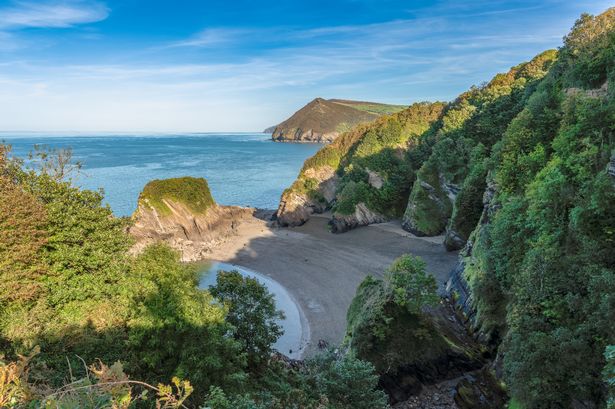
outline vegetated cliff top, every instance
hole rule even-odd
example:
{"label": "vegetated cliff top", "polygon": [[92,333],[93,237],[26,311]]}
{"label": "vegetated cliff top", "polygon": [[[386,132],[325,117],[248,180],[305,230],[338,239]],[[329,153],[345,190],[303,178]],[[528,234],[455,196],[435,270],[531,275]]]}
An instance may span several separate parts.
{"label": "vegetated cliff top", "polygon": [[286,133],[298,130],[306,132],[310,130],[314,133],[321,134],[326,134],[336,132],[340,133],[347,130],[360,123],[370,122],[382,115],[398,112],[406,108],[406,106],[396,105],[390,105],[371,102],[334,99],[326,100],[322,98],[316,98],[299,110],[288,119],[276,126],[273,133],[283,139]]}
{"label": "vegetated cliff top", "polygon": [[159,180],[153,180],[147,183],[139,196],[138,204],[153,208],[162,214],[170,214],[171,211],[164,201],[165,199],[186,205],[189,209],[196,213],[203,213],[216,204],[212,196],[207,182],[204,178],[184,177]]}

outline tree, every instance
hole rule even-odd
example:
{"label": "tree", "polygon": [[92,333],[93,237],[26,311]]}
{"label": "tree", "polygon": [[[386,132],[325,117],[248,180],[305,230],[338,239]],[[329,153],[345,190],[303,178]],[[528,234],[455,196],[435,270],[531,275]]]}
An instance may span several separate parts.
{"label": "tree", "polygon": [[386,288],[385,292],[387,298],[392,300],[398,305],[406,308],[410,313],[419,314],[425,306],[432,306],[438,303],[439,298],[436,293],[437,285],[434,277],[426,272],[425,267],[425,262],[420,258],[406,254],[396,259],[385,274],[384,280]]}
{"label": "tree", "polygon": [[268,292],[267,288],[256,279],[242,276],[237,270],[228,272],[220,271],[217,276],[216,285],[210,288],[211,294],[225,304],[228,308],[227,322],[234,326],[234,337],[241,342],[248,357],[248,367],[257,368],[268,359],[272,351],[272,346],[284,332],[278,321],[285,318],[283,312],[276,309],[274,296]]}
{"label": "tree", "polygon": [[307,361],[305,373],[303,374],[308,386],[313,386],[316,397],[326,397],[331,408],[342,409],[381,409],[388,408],[386,394],[381,390],[376,388],[378,381],[378,376],[375,372],[375,367],[371,363],[359,359],[352,353],[341,355],[337,354],[332,351],[326,351]]}

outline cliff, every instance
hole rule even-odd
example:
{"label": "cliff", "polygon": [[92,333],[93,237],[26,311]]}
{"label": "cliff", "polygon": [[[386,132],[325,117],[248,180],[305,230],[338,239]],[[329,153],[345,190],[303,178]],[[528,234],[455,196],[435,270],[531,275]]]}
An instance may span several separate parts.
{"label": "cliff", "polygon": [[521,109],[526,94],[546,73],[555,58],[555,51],[548,51],[539,55],[529,62],[512,67],[508,72],[497,75],[484,86],[472,88],[450,103],[418,103],[392,115],[386,115],[343,134],[333,143],[324,147],[305,163],[296,182],[283,193],[277,215],[281,226],[294,226],[304,223],[312,213],[331,209],[333,213],[330,224],[333,232],[340,233],[354,228],[395,218],[403,218],[403,228],[418,236],[432,236],[447,233],[446,245],[449,250],[461,249],[478,220],[486,170],[483,163],[491,147],[501,136],[508,124]]}
{"label": "cliff", "polygon": [[[385,117],[345,134],[307,160],[296,182],[282,196],[295,204],[277,209],[281,225],[303,223],[312,212],[330,208],[334,232],[378,220],[376,216],[395,217],[403,213],[403,227],[418,235],[446,234],[445,245],[450,250],[464,249],[448,286],[450,297],[455,300],[474,336],[485,345],[494,362],[488,369],[504,382],[515,407],[603,407],[609,396],[600,373],[613,364],[609,352],[615,343],[613,327],[615,264],[614,241],[615,203],[615,86],[615,7],[598,16],[582,15],[557,51],[548,50],[477,87],[473,87],[439,110],[435,118],[426,119],[428,104]],[[415,373],[404,369],[417,367],[407,353],[401,365],[380,365],[381,358],[397,355],[411,342],[412,322],[403,322],[386,333],[369,330],[372,323],[398,323],[374,316],[369,288],[360,288],[355,306],[365,325],[358,325],[350,319],[351,347],[379,369],[397,367],[400,377],[380,380],[392,396],[415,382],[414,375],[430,374],[426,367]],[[479,407],[462,384],[457,402],[465,401],[471,408]],[[450,339],[442,330],[424,333],[437,342],[439,336]]]}
{"label": "cliff", "polygon": [[[275,127],[272,132],[273,141],[290,142],[306,142],[329,143],[336,139],[342,132],[349,130],[358,124],[371,122],[382,115],[403,110],[403,106],[390,105],[366,102],[316,98],[298,111],[289,118]],[[269,127],[265,132],[270,131]]]}
{"label": "cliff", "polygon": [[395,114],[382,116],[370,124],[363,124],[343,134],[332,143],[324,147],[306,161],[296,181],[283,193],[277,213],[278,223],[283,226],[295,226],[305,223],[313,212],[320,213],[327,209],[334,210],[330,225],[333,232],[343,232],[355,227],[384,221],[395,216],[401,217],[406,202],[398,199],[409,193],[407,189],[413,172],[407,167],[404,159],[410,149],[417,145],[419,136],[426,131],[441,114],[445,104],[437,103],[417,103]]}
{"label": "cliff", "polygon": [[139,253],[150,244],[163,241],[181,252],[182,261],[194,261],[204,258],[211,249],[220,244],[234,234],[240,223],[252,217],[253,209],[233,206],[221,206],[216,204],[212,197],[205,179],[199,178],[185,177],[161,180],[155,180],[148,183],[140,195],[137,209],[132,218],[134,222],[129,231],[136,241],[132,252]]}

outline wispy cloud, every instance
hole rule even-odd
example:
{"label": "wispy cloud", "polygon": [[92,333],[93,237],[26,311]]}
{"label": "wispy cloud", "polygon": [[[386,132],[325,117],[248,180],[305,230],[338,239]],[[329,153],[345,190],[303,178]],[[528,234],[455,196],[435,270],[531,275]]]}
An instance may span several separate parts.
{"label": "wispy cloud", "polygon": [[90,23],[104,20],[108,17],[110,10],[105,4],[95,1],[68,1],[19,1],[8,7],[0,8],[0,29],[5,30],[11,30],[23,28],[66,28],[81,24]]}
{"label": "wispy cloud", "polygon": [[165,47],[212,47],[231,43],[240,39],[252,33],[252,30],[244,29],[214,28],[208,28],[199,32],[187,39],[171,43],[164,46]]}
{"label": "wispy cloud", "polygon": [[[276,123],[313,97],[320,96],[402,103],[430,99],[452,99],[460,92],[548,48],[557,47],[582,7],[557,14],[552,12],[567,5],[559,0],[545,0],[544,4],[561,7],[533,7],[527,0],[522,4],[483,0],[461,3],[444,0],[440,9],[397,14],[387,19],[344,24],[301,25],[281,24],[193,27],[194,34],[170,39],[166,31],[141,43],[109,43],[106,55],[102,44],[114,36],[107,36],[93,53],[67,57],[42,53],[34,58],[26,52],[0,62],[0,120],[4,128],[31,129],[33,123],[51,129],[114,130],[254,130]],[[106,18],[109,12],[104,4],[95,2],[48,2],[16,3],[10,8],[0,9],[0,20],[17,10],[31,10],[34,5],[68,5],[85,13],[58,13],[65,18],[50,18],[47,13],[8,19],[10,26],[0,24],[0,44],[24,27],[66,27]]]}

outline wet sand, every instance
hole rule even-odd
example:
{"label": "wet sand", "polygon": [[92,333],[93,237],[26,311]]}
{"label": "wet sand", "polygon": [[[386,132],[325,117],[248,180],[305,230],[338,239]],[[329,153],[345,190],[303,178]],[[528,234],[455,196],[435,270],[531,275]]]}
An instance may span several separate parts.
{"label": "wet sand", "polygon": [[319,339],[333,345],[339,343],[345,335],[346,312],[360,282],[368,275],[380,276],[389,264],[402,254],[409,253],[420,256],[426,261],[428,271],[434,275],[442,287],[457,259],[457,252],[446,252],[442,244],[442,237],[430,238],[418,238],[404,231],[397,221],[355,229],[343,234],[333,234],[328,231],[326,217],[316,216],[302,226],[294,228],[268,227],[266,222],[256,218],[239,226],[237,236],[220,246],[211,253],[211,259],[243,266],[268,276],[284,286],[300,306],[309,326],[310,339],[303,351],[303,356],[308,356],[316,351]]}

